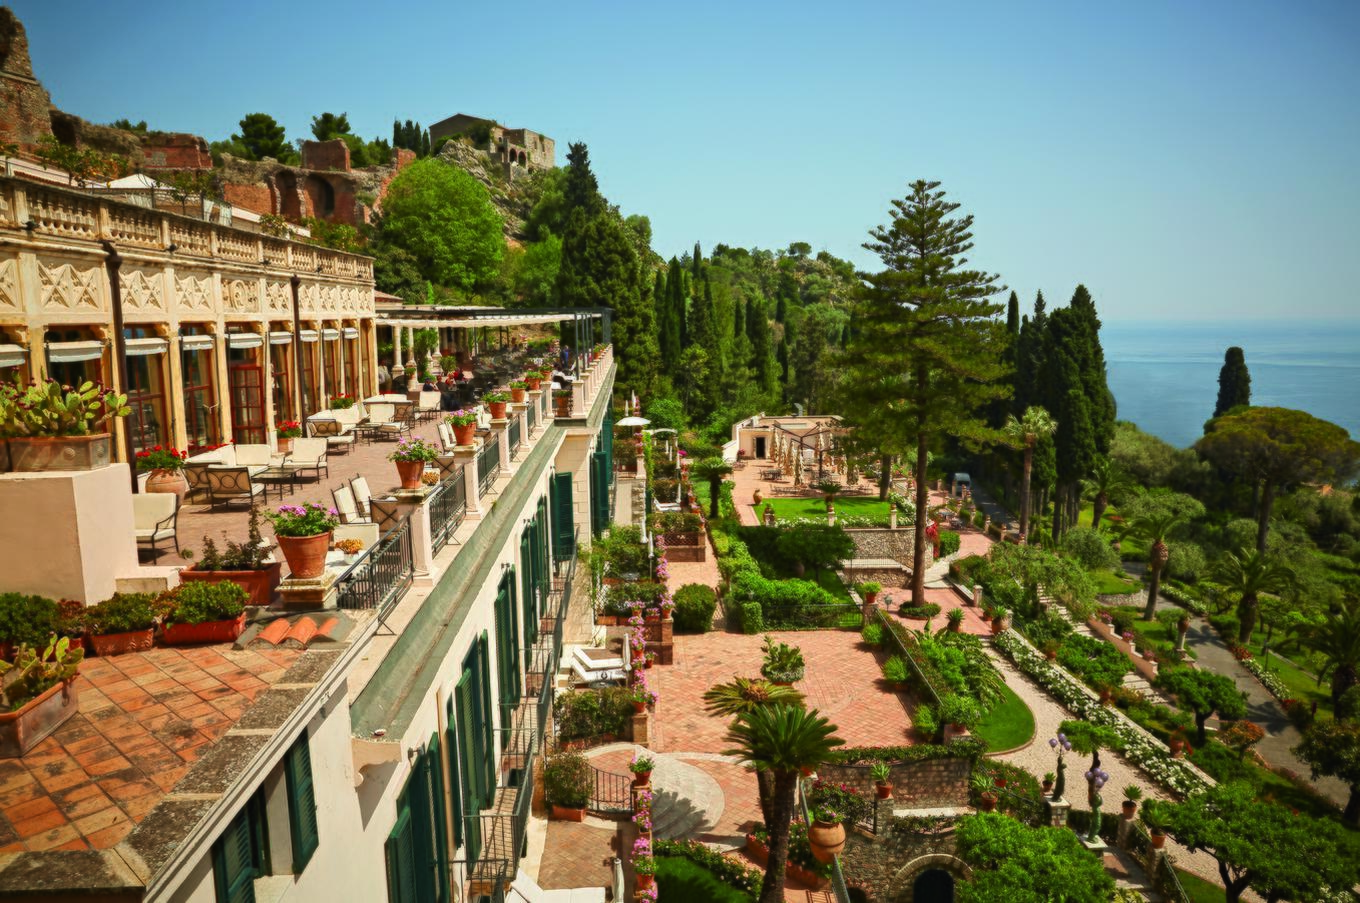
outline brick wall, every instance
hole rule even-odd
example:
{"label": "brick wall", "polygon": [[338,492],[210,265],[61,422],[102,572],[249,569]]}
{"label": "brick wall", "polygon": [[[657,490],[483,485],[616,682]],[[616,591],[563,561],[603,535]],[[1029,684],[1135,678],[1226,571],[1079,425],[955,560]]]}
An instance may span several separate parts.
{"label": "brick wall", "polygon": [[[900,527],[895,530],[887,528],[847,528],[846,532],[855,541],[857,552],[855,557],[863,559],[890,559],[910,567],[913,560],[915,533],[914,527]],[[933,558],[929,544],[926,548],[926,563],[927,567],[932,563]]]}
{"label": "brick wall", "polygon": [[302,169],[351,171],[350,151],[343,140],[337,138],[326,141],[304,141],[301,146]]}
{"label": "brick wall", "polygon": [[276,210],[274,194],[268,186],[257,184],[223,183],[223,191],[226,201],[234,205],[262,214],[273,214]]}
{"label": "brick wall", "polygon": [[30,149],[37,146],[41,138],[52,134],[49,110],[50,99],[48,93],[34,76],[29,55],[27,38],[23,25],[8,7],[0,6],[0,141],[14,143]]}
{"label": "brick wall", "polygon": [[201,137],[195,135],[179,133],[146,136],[142,141],[143,158],[142,166],[147,169],[212,169],[212,161],[207,142]]}
{"label": "brick wall", "polygon": [[[968,803],[968,783],[972,767],[971,760],[964,758],[942,758],[896,763],[891,766],[894,799],[898,808],[923,808],[966,807]],[[873,796],[876,786],[870,774],[868,765],[823,765],[818,770],[818,776],[823,780],[848,784],[867,796]]]}

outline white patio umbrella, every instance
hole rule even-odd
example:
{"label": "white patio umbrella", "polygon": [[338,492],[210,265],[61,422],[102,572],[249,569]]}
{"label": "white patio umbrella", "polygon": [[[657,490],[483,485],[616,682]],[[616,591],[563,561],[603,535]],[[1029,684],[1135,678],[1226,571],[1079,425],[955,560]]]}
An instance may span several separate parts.
{"label": "white patio umbrella", "polygon": [[651,421],[642,417],[629,415],[615,422],[615,426],[630,427],[644,427],[650,425]]}

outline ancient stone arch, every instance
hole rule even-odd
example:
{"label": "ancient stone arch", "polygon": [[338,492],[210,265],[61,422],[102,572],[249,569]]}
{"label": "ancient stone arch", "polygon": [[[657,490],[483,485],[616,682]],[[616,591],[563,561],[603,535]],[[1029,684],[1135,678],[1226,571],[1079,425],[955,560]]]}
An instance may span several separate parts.
{"label": "ancient stone arch", "polygon": [[328,218],[335,212],[336,198],[335,190],[330,181],[316,174],[308,174],[304,183],[304,190],[310,199],[313,215],[320,218]]}
{"label": "ancient stone arch", "polygon": [[960,881],[971,881],[972,872],[969,866],[957,857],[942,853],[921,856],[908,862],[893,878],[889,899],[894,903],[951,903],[954,899],[954,886]]}

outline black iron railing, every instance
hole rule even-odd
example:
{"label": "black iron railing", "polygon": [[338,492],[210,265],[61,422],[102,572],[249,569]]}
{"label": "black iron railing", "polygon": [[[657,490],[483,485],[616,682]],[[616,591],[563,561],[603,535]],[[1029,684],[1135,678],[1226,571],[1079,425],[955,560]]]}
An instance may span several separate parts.
{"label": "black iron railing", "polygon": [[527,435],[531,436],[537,425],[538,417],[539,400],[536,399],[529,404],[526,410],[526,431]]}
{"label": "black iron railing", "polygon": [[436,551],[450,542],[456,529],[462,522],[466,513],[466,485],[461,467],[452,479],[440,483],[429,499],[432,543]]}
{"label": "black iron railing", "polygon": [[361,557],[339,578],[337,604],[339,608],[350,610],[377,610],[380,621],[384,620],[396,604],[405,594],[413,582],[413,555],[410,519],[406,517],[401,520]]}
{"label": "black iron railing", "polygon": [[493,860],[481,859],[476,861],[456,860],[450,863],[454,873],[463,875],[467,890],[466,895],[455,898],[479,901],[483,903],[506,903],[513,879],[509,863],[503,860]]}
{"label": "black iron railing", "polygon": [[938,690],[922,672],[914,654],[915,650],[908,650],[906,642],[914,643],[909,631],[906,632],[906,641],[898,631],[902,627],[897,621],[888,618],[882,608],[875,608],[875,615],[883,631],[884,643],[890,654],[896,654],[906,661],[914,676],[913,686],[924,694],[931,705],[937,709],[941,703]]}
{"label": "black iron railing", "polygon": [[518,450],[521,444],[521,420],[516,416],[510,419],[507,431],[509,455],[512,458]]}
{"label": "black iron railing", "polygon": [[479,498],[486,495],[500,472],[499,436],[493,434],[480,451],[477,458],[477,468],[479,492]]}
{"label": "black iron railing", "polygon": [[591,766],[593,781],[591,793],[586,808],[590,811],[602,814],[631,814],[633,810],[633,780],[631,774],[621,774],[599,770]]}

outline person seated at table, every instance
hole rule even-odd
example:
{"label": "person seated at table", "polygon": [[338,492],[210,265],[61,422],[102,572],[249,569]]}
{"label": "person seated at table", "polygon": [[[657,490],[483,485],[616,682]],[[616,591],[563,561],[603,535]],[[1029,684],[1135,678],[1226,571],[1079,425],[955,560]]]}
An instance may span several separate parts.
{"label": "person seated at table", "polygon": [[571,384],[574,380],[570,375],[558,369],[554,369],[551,376],[552,381],[557,385],[563,388],[569,388]]}
{"label": "person seated at table", "polygon": [[428,374],[422,385],[422,391],[436,391],[436,386],[432,378]]}

